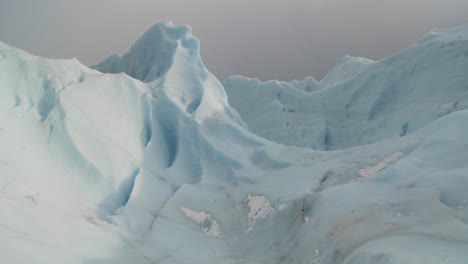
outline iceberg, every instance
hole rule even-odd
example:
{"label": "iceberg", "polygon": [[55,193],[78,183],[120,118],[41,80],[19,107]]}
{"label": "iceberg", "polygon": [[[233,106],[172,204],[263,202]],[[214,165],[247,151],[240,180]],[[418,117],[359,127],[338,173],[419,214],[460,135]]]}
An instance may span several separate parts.
{"label": "iceberg", "polygon": [[287,83],[274,81],[264,83],[238,76],[230,78],[222,85],[203,65],[199,52],[199,43],[188,26],[177,26],[166,22],[156,24],[140,36],[126,54],[112,56],[89,68],[76,60],[53,60],[35,56],[0,42],[0,254],[6,263],[70,263],[93,264],[116,263],[247,263],[342,264],[383,263],[465,263],[468,258],[468,133],[468,27],[433,31],[412,46],[380,61],[346,57],[320,82],[312,78]]}

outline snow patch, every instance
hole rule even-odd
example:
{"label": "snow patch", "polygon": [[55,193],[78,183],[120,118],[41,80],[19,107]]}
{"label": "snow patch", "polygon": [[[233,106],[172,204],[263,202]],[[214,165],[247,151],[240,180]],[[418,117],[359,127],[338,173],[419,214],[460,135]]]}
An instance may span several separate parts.
{"label": "snow patch", "polygon": [[311,261],[310,263],[313,264],[321,264],[323,260],[324,257],[322,255],[319,249],[316,249],[315,251],[315,255]]}
{"label": "snow patch", "polygon": [[247,232],[249,232],[253,229],[255,225],[258,220],[261,220],[267,217],[274,212],[274,210],[269,201],[263,196],[253,196],[249,194],[248,198],[247,199],[247,207],[249,208],[249,212],[248,216],[249,224]]}
{"label": "snow patch", "polygon": [[220,225],[213,219],[211,215],[203,211],[195,211],[189,208],[184,207],[180,206],[181,211],[183,212],[185,216],[197,224],[202,225],[202,231],[206,234],[213,237],[219,238],[223,236],[223,231]]}
{"label": "snow patch", "polygon": [[280,211],[284,210],[287,206],[287,204],[280,204],[278,207],[278,211]]}
{"label": "snow patch", "polygon": [[388,156],[378,163],[373,166],[368,167],[364,168],[359,171],[359,177],[364,178],[376,175],[378,173],[404,156],[404,153],[400,152],[396,152]]}
{"label": "snow patch", "polygon": [[304,224],[305,222],[309,222],[310,218],[307,212],[303,211],[303,220]]}
{"label": "snow patch", "polygon": [[202,224],[206,222],[211,220],[211,216],[208,214],[202,211],[199,212],[191,210],[190,208],[186,208],[181,206],[181,210],[185,215],[187,217],[194,222],[198,224]]}

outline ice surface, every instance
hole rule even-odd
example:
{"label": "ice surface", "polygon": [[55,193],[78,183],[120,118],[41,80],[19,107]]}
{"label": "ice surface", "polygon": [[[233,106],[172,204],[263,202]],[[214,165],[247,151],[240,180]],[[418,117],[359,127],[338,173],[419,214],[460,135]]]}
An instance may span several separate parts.
{"label": "ice surface", "polygon": [[91,69],[74,60],[53,60],[36,57],[0,42],[0,238],[0,254],[4,263],[157,263],[174,264],[197,263],[292,263],[351,264],[374,263],[465,263],[468,258],[468,109],[468,27],[433,31],[411,47],[379,62],[346,58],[320,83],[311,78],[288,83],[271,81],[266,83],[240,77],[230,78],[226,83],[230,103],[239,111],[232,109],[220,82],[204,68],[199,55],[198,42],[188,27],[162,23],[147,30],[125,55],[115,55]]}

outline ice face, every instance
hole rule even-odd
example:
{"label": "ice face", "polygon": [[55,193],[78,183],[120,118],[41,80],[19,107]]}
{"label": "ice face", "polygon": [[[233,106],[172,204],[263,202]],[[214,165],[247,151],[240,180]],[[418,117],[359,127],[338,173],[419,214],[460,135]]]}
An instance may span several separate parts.
{"label": "ice face", "polygon": [[[309,78],[302,82],[261,82],[240,77],[231,78],[226,84],[230,103],[237,108],[244,121],[229,104],[221,84],[205,68],[199,58],[198,43],[187,27],[162,23],[151,28],[138,39],[128,53],[111,57],[91,70],[75,60],[52,60],[36,57],[0,42],[0,254],[7,263],[250,263],[337,263],[350,264],[373,263],[465,263],[468,258],[468,176],[468,121],[467,99],[468,75],[468,27],[431,33],[409,48],[378,62],[346,58],[334,69],[327,85]],[[279,126],[286,120],[311,132],[301,137]],[[283,145],[277,142],[330,150],[322,151]],[[272,142],[250,132],[278,141]]]}

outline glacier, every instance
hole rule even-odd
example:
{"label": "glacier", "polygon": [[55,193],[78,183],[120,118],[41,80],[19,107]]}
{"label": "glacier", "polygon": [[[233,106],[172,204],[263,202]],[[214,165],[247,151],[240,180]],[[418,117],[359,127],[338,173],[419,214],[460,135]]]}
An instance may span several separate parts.
{"label": "glacier", "polygon": [[468,26],[446,30],[434,30],[410,47],[379,61],[345,56],[321,82],[311,77],[300,81],[283,82],[275,81],[263,82],[239,76],[230,77],[222,84],[204,67],[199,51],[199,42],[188,27],[162,22],[146,30],[125,54],[112,55],[100,63],[87,67],[75,59],[55,60],[38,57],[0,42],[0,256],[5,263],[70,263],[94,264],[115,263],[231,263],[357,264],[368,263],[466,263],[468,256],[468,125]]}
{"label": "glacier", "polygon": [[468,104],[466,93],[467,81],[466,27],[450,31],[434,30],[416,43],[404,50],[377,62],[346,56],[319,82],[308,79],[301,82],[296,81],[291,83],[272,81],[262,83],[258,80],[237,76],[229,77],[224,83],[231,105],[238,110],[251,132],[276,142],[288,145],[312,148],[318,150],[336,150],[373,143],[392,137],[403,136],[421,128],[433,121],[450,113],[465,109]]}

